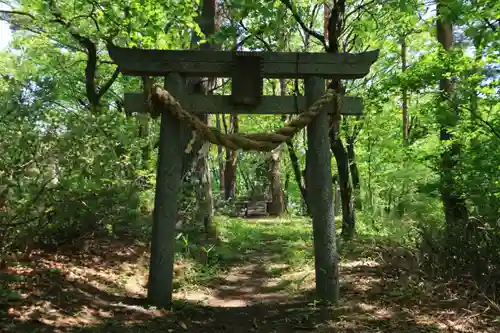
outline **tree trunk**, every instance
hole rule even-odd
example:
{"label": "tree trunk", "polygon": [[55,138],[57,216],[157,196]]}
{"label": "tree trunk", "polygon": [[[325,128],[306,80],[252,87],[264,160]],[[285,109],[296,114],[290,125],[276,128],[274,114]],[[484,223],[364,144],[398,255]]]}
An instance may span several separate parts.
{"label": "tree trunk", "polygon": [[[403,86],[402,91],[402,114],[403,136],[403,146],[408,148],[409,142],[409,126],[408,97],[408,89]],[[400,38],[401,46],[401,70],[404,75],[407,68],[407,50],[406,35],[402,34]],[[406,184],[403,184],[401,196],[397,200],[397,211],[400,217],[402,217],[406,210],[405,198],[407,194],[407,188]],[[406,156],[402,167],[407,168],[407,159]]]}
{"label": "tree trunk", "polygon": [[[331,118],[332,124],[330,132],[330,145],[336,161],[338,170],[338,178],[340,189],[342,208],[342,236],[345,240],[352,238],[355,232],[355,217],[354,206],[352,200],[352,190],[349,178],[349,159],[341,138],[339,136],[340,128],[339,124],[340,120],[340,115],[335,115],[339,119]],[[325,17],[329,15],[326,35],[328,36],[328,47],[327,52],[332,53],[340,53],[340,37],[344,29],[344,21],[346,2],[345,0],[333,1],[332,9],[324,13]],[[345,95],[345,90],[340,79],[333,79],[329,84],[328,88],[334,90],[339,94]]]}
{"label": "tree trunk", "polygon": [[289,196],[289,192],[290,176],[290,175],[288,171],[285,176],[284,189],[283,193],[284,203],[284,212],[288,213]]}
{"label": "tree trunk", "polygon": [[[225,179],[225,170],[224,155],[223,148],[220,144],[217,147],[217,153],[219,169],[219,189],[221,194],[224,193]],[[221,121],[220,119],[221,115],[217,114],[216,117],[216,128],[221,131]]]}
{"label": "tree trunk", "polygon": [[[237,152],[227,149],[225,150],[224,183],[224,197],[226,201],[230,200],[233,201],[236,197],[236,190],[237,168]],[[238,133],[239,131],[238,116],[235,114],[230,114],[230,125],[228,129],[225,119],[225,115],[223,115],[223,123],[225,130],[225,134],[232,133]],[[236,35],[233,44],[236,51],[238,47],[238,41]],[[230,19],[231,23],[231,26],[235,27],[237,24],[234,20]]]}
{"label": "tree trunk", "polygon": [[290,159],[294,175],[295,180],[300,190],[303,201],[307,215],[310,215],[310,211],[307,199],[307,190],[303,175],[302,174],[297,156],[292,141],[287,141],[287,146]]}
{"label": "tree trunk", "polygon": [[339,214],[341,210],[341,205],[340,190],[338,182],[338,175],[334,175],[332,178],[332,183],[334,191],[333,192],[334,213],[335,219]]}
{"label": "tree trunk", "polygon": [[[232,150],[226,149],[226,155],[224,184],[224,190],[225,200],[234,200],[236,196],[236,187],[237,165],[237,152]],[[230,115],[230,122],[231,124],[229,133],[238,133],[239,130],[238,119],[237,115]]]}
{"label": "tree trunk", "polygon": [[[403,134],[403,143],[406,147],[409,143],[409,125],[408,102],[408,90],[405,86],[402,89],[402,112]],[[406,36],[403,35],[401,38],[401,50],[402,72],[404,73],[407,68],[407,51]]]}
{"label": "tree trunk", "polygon": [[271,198],[271,202],[269,207],[268,212],[271,216],[281,216],[284,211],[284,195],[282,185],[281,175],[280,171],[281,167],[281,162],[280,157],[283,146],[279,146],[279,147],[272,151],[270,159],[269,175]]}
{"label": "tree trunk", "polygon": [[[271,152],[270,161],[269,176],[271,197],[271,201],[268,212],[272,216],[280,216],[284,213],[285,207],[284,193],[282,185],[281,175],[280,171],[281,167],[281,154],[285,146],[281,145]],[[286,90],[285,79],[279,79],[280,93],[281,97],[286,95]],[[280,31],[281,38],[284,40],[284,34]],[[287,119],[282,116],[282,120]],[[280,18],[283,16],[279,16]]]}
{"label": "tree trunk", "polygon": [[[150,119],[149,115],[145,112],[146,113],[138,113],[137,117],[139,121],[138,138],[148,138],[150,130]],[[146,170],[149,169],[149,163],[151,155],[151,146],[148,141],[142,148],[141,161],[142,159],[142,168]],[[146,76],[142,78],[143,85],[143,89],[144,99],[147,101],[151,88],[152,80]]]}
{"label": "tree trunk", "polygon": [[[468,221],[468,212],[464,196],[455,180],[457,176],[456,166],[462,148],[458,142],[454,142],[441,154],[441,194],[444,207],[447,233],[450,240],[457,239],[457,232],[463,231],[465,226]],[[452,134],[448,129],[454,127],[458,121],[458,112],[456,103],[454,103],[452,95],[454,90],[451,80],[443,77],[440,81],[441,98],[443,102],[439,112],[441,128],[440,141],[447,141],[452,140]],[[453,38],[452,15],[449,8],[449,4],[447,0],[441,0],[436,3],[437,20],[436,24],[437,28],[437,39],[445,51],[449,51],[452,47],[453,43]]]}
{"label": "tree trunk", "polygon": [[205,232],[207,236],[215,235],[215,230],[212,222],[214,205],[213,200],[211,177],[208,164],[208,152],[199,158],[197,162],[197,177],[200,181],[196,192],[197,194],[197,204],[198,204],[195,221],[202,221]]}
{"label": "tree trunk", "polygon": [[[215,234],[212,223],[213,211],[213,201],[211,175],[209,169],[208,159],[209,149],[196,156],[196,173],[200,183],[196,192],[197,200],[196,222],[202,222],[207,236],[212,233]],[[201,14],[198,23],[203,33],[208,37],[212,36],[215,32],[216,20],[216,0],[202,0]],[[215,78],[207,78],[204,83],[202,78],[198,78],[196,83],[199,87],[200,92],[206,94],[212,94],[212,89],[215,82]],[[200,48],[207,51],[216,47],[207,43],[202,43]],[[210,125],[210,115],[202,115],[205,124]],[[199,41],[199,37],[193,33],[192,41],[195,46]],[[192,90],[198,90],[196,88]]]}
{"label": "tree trunk", "polygon": [[349,170],[348,155],[341,139],[338,137],[332,140],[331,141],[331,148],[337,163],[338,179],[340,190],[340,194],[342,209],[342,226],[341,235],[344,239],[349,240],[354,236],[355,230],[355,214],[352,199],[352,190],[349,178]]}
{"label": "tree trunk", "polygon": [[349,135],[347,142],[347,150],[348,160],[351,178],[351,182],[354,193],[355,202],[354,207],[357,209],[362,210],[362,203],[360,189],[360,181],[359,172],[356,160],[355,147],[355,138],[353,135]]}

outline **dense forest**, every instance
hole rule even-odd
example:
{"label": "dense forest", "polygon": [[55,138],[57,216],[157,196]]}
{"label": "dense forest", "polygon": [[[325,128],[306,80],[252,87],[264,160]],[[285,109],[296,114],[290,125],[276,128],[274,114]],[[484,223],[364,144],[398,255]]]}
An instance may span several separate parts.
{"label": "dense forest", "polygon": [[[382,1],[222,0],[187,1],[113,0],[1,0],[0,13],[0,109],[0,327],[8,332],[182,332],[292,332],[305,330],[323,332],[493,332],[500,330],[500,111],[500,2],[489,0]],[[325,89],[360,109],[347,111],[347,102],[327,118],[331,177],[323,186],[333,194],[322,207],[317,202],[318,175],[307,174],[312,138],[310,126],[265,152],[212,144],[186,125],[180,163],[158,158],[160,149],[177,145],[148,105],[130,104],[130,92],[148,99],[154,86],[163,86],[162,76],[125,76],[109,54],[115,48],[166,50],[329,53],[332,58],[379,51],[367,75],[352,79],[333,77],[325,80]],[[228,113],[198,114],[198,122],[227,137],[242,137],[246,133],[270,133],[295,121],[303,111],[295,103],[289,114]],[[178,165],[180,178],[175,220],[168,220],[175,245],[158,232],[166,205],[159,194],[172,185],[157,181],[163,165]],[[307,97],[307,80],[291,78],[264,78],[262,95]],[[208,95],[231,95],[231,77],[197,77],[186,79],[186,91]],[[312,221],[323,213],[314,208],[333,207],[333,244],[323,244]],[[333,273],[331,297],[326,296],[317,277],[325,270]],[[170,271],[159,264],[171,252]],[[335,262],[335,268],[320,266],[329,258]],[[327,306],[315,303],[316,298],[334,301]],[[179,99],[185,109],[197,103]],[[322,262],[322,248],[329,252]]]}

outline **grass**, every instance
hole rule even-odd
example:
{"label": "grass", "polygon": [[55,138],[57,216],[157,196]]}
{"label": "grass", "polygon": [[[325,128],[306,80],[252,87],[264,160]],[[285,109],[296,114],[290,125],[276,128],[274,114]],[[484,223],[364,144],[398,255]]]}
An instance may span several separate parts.
{"label": "grass", "polygon": [[[312,240],[312,229],[309,221],[301,218],[281,219],[262,219],[257,223],[243,219],[231,219],[224,217],[218,217],[215,221],[219,235],[220,243],[215,246],[203,240],[197,230],[186,230],[178,236],[177,251],[177,258],[182,261],[189,267],[189,271],[184,276],[192,287],[198,282],[205,283],[209,279],[228,271],[231,267],[252,258],[256,252],[261,252],[264,244],[266,253],[272,254],[274,264],[285,265],[291,269],[308,265],[313,261]],[[283,268],[274,268],[277,274],[283,271]]]}
{"label": "grass", "polygon": [[145,301],[149,257],[147,244],[125,241],[95,240],[90,252],[66,254],[38,253],[29,263],[14,263],[0,276],[0,324],[6,332],[182,332],[285,332],[304,331],[353,333],[370,332],[497,332],[499,328],[492,306],[488,307],[459,291],[431,281],[419,280],[404,283],[388,275],[376,262],[378,244],[393,244],[402,239],[402,235],[411,231],[411,221],[390,225],[394,230],[375,234],[372,223],[361,219],[356,239],[349,243],[341,244],[341,301],[331,320],[325,321],[314,301],[314,265],[310,220],[299,218],[249,220],[218,217],[217,222],[220,242],[208,242],[194,230],[186,230],[179,235],[177,243],[174,307],[163,310],[148,306]]}

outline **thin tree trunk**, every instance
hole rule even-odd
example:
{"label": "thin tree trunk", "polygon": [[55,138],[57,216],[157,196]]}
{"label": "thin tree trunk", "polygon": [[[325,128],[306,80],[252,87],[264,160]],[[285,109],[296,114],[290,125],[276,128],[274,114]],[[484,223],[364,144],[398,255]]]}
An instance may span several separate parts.
{"label": "thin tree trunk", "polygon": [[[402,112],[403,138],[403,146],[408,147],[410,142],[409,139],[409,125],[408,96],[408,89],[404,86],[401,91],[402,95],[402,106],[401,104]],[[401,48],[401,70],[404,75],[407,68],[407,50],[406,35],[402,34],[400,38]],[[407,186],[403,183],[401,196],[397,200],[397,210],[401,218],[406,210],[405,198],[407,194]],[[405,156],[403,164],[404,168],[407,168],[407,160]]]}
{"label": "thin tree trunk", "polygon": [[[225,153],[226,157],[224,171],[225,169],[224,184],[224,196],[225,200],[229,200],[233,201],[236,197],[236,189],[237,167],[237,152],[226,149]],[[238,116],[235,114],[230,114],[230,127],[228,131],[225,119],[223,123],[225,127],[226,133],[238,133],[239,131]],[[236,35],[233,44],[236,51],[238,47],[238,41]],[[231,25],[236,27],[236,23],[231,19]]]}
{"label": "thin tree trunk", "polygon": [[356,209],[362,210],[362,203],[360,189],[360,183],[359,170],[357,164],[355,150],[355,138],[353,135],[349,135],[347,142],[347,150],[348,160],[351,178],[352,187],[354,192],[355,203],[354,205]]}
{"label": "thin tree trunk", "polygon": [[289,197],[288,192],[289,194],[290,175],[288,171],[285,176],[284,189],[283,193],[284,201],[284,212],[288,213],[289,212],[288,209]]}
{"label": "thin tree trunk", "polygon": [[334,213],[335,219],[339,214],[339,213],[341,210],[341,205],[340,190],[338,182],[338,175],[334,175],[332,178],[332,184],[334,189],[333,193],[334,195],[333,199],[334,207]]}
{"label": "thin tree trunk", "polygon": [[[237,152],[232,150],[226,149],[225,175],[224,179],[225,183],[224,190],[225,200],[234,200],[236,196],[237,157]],[[239,131],[238,119],[237,115],[232,114],[230,117],[230,133],[238,133]]]}
{"label": "thin tree trunk", "polygon": [[[406,87],[402,87],[402,112],[403,134],[403,141],[405,147],[409,144],[409,124],[408,101],[408,91]],[[401,38],[401,50],[402,72],[404,73],[407,68],[407,51],[406,36],[403,35]]]}
{"label": "thin tree trunk", "polygon": [[[286,142],[289,156],[292,167],[294,178],[301,193],[302,201],[302,213],[305,215],[310,216],[311,214],[310,208],[307,199],[307,190],[305,173],[305,169],[301,171],[299,160],[297,156],[296,151],[292,140]],[[300,94],[299,87],[299,80],[295,78],[294,83],[294,94],[298,95]],[[307,130],[306,128],[303,132],[303,142],[307,142],[306,134]],[[306,160],[306,168],[307,166],[307,158]]]}
{"label": "thin tree trunk", "polygon": [[[224,194],[225,174],[225,169],[224,156],[223,147],[219,144],[217,147],[217,157],[219,168],[219,189],[222,195],[223,192]],[[218,130],[222,130],[221,127],[221,118],[220,120],[221,115],[217,114],[216,117],[216,127]]]}
{"label": "thin tree trunk", "polygon": [[[139,121],[138,138],[148,138],[150,131],[150,116],[146,113],[138,113],[137,117]],[[142,167],[147,170],[149,167],[149,163],[151,156],[151,146],[148,141],[142,148]],[[144,99],[147,100],[151,89],[152,80],[146,76],[142,78],[143,85],[143,89]]]}
{"label": "thin tree trunk", "polygon": [[295,180],[300,190],[301,194],[306,210],[306,214],[310,215],[310,211],[307,199],[307,190],[303,175],[302,174],[297,156],[292,141],[288,141],[287,144],[288,151],[292,167]]}

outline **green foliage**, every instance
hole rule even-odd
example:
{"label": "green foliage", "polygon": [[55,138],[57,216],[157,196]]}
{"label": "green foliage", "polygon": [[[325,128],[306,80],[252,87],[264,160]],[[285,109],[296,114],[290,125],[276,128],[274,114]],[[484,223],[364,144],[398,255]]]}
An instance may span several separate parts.
{"label": "green foliage", "polygon": [[123,232],[149,210],[148,206],[151,199],[140,180],[151,175],[150,171],[145,172],[140,169],[141,149],[133,135],[136,125],[134,120],[111,112],[96,115],[78,112],[54,104],[54,87],[49,80],[34,81],[30,79],[23,81],[12,79],[12,83],[2,96],[6,109],[0,125],[3,158],[1,163],[2,205],[2,236],[7,240],[4,246],[8,246],[12,241],[15,248],[26,247],[26,236],[42,246],[56,247],[101,232]]}
{"label": "green foliage", "polygon": [[284,218],[280,220],[271,219],[267,220],[258,220],[253,223],[243,219],[231,219],[224,217],[219,217],[215,220],[220,240],[216,245],[208,245],[204,240],[200,238],[198,230],[188,228],[179,233],[177,239],[177,259],[185,263],[187,270],[183,280],[179,282],[179,287],[184,284],[199,285],[217,278],[221,273],[226,272],[235,264],[247,261],[256,253],[262,253],[263,246],[267,253],[275,259],[274,263],[286,265],[290,270],[299,269],[312,264],[313,260],[313,254],[311,244],[311,225],[309,220],[297,218]]}

